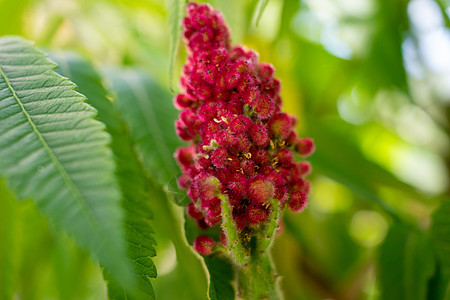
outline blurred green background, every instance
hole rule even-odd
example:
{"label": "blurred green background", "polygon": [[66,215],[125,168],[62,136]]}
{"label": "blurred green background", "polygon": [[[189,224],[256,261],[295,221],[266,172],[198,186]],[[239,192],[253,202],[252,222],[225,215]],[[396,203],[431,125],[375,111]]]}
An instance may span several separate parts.
{"label": "blurred green background", "polygon": [[[277,238],[273,253],[286,299],[385,299],[383,290],[409,274],[415,275],[408,283],[415,286],[412,296],[403,290],[398,299],[443,299],[450,296],[447,279],[435,265],[433,253],[440,252],[427,242],[433,211],[449,198],[450,140],[450,0],[270,0],[257,27],[255,23],[256,0],[215,0],[207,2],[222,11],[231,29],[233,42],[255,49],[260,54],[260,60],[272,63],[276,68],[275,76],[281,79],[284,110],[299,116],[299,135],[314,137],[317,152],[309,158],[314,168],[311,175],[312,191],[309,208],[302,214],[285,213],[283,234]],[[173,97],[178,90],[177,82],[186,54],[182,44],[175,63],[174,79],[169,77],[169,66],[171,37],[169,28],[170,2],[161,0],[0,0],[0,35],[21,35],[45,49],[75,51],[90,59],[99,70],[112,66],[137,67],[148,73]],[[101,269],[68,237],[54,230],[30,201],[17,202],[0,181],[0,281],[20,299],[106,299],[106,288]],[[163,231],[155,228],[158,245],[156,261],[159,278],[153,281],[158,299],[178,299],[175,289],[191,289],[183,285],[182,276],[174,279],[176,267],[174,244]],[[13,257],[5,256],[4,248],[15,249]],[[173,134],[173,128],[167,128],[168,134]]]}

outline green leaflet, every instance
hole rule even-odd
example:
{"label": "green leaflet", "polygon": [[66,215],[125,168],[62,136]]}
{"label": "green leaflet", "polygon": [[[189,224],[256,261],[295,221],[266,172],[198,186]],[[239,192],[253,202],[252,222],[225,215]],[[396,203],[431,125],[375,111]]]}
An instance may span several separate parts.
{"label": "green leaflet", "polygon": [[439,263],[439,268],[437,276],[442,277],[440,282],[434,290],[434,294],[442,296],[437,296],[436,299],[450,299],[450,217],[450,201],[443,202],[434,213],[432,217],[432,224],[430,230],[431,240],[432,240],[434,249]]}
{"label": "green leaflet", "polygon": [[[223,300],[234,299],[235,295],[235,290],[233,286],[234,274],[232,263],[222,255],[212,255],[210,256],[202,256],[209,274],[209,280],[208,295],[210,300]],[[203,234],[213,237],[216,240],[218,240],[217,232],[211,229],[206,231],[199,228],[194,220],[187,215],[185,218],[185,230],[188,243],[191,245],[196,237]]]}
{"label": "green leaflet", "polygon": [[222,257],[216,256],[209,257],[204,257],[205,262],[210,274],[210,282],[208,292],[210,300],[232,300],[235,296],[234,289],[231,283],[234,278],[234,271],[232,266],[230,262],[226,259]]}
{"label": "green leaflet", "polygon": [[314,138],[316,146],[316,151],[308,159],[315,170],[345,185],[368,201],[379,206],[387,213],[396,218],[402,217],[376,193],[379,186],[387,186],[407,192],[416,197],[422,197],[412,187],[401,181],[388,171],[365,157],[363,153],[356,147],[356,144],[349,133],[353,128],[342,121],[324,121],[319,124],[313,125],[313,120],[308,120],[309,126],[308,135]]}
{"label": "green leaflet", "polygon": [[255,22],[256,26],[258,26],[259,22],[266,7],[269,1],[270,0],[259,0],[256,7],[255,14]]}
{"label": "green leaflet", "polygon": [[177,117],[177,112],[173,106],[171,96],[154,82],[150,77],[139,71],[130,71],[121,71],[120,74],[113,72],[108,72],[107,77],[111,81],[113,89],[117,96],[117,105],[122,114],[124,119],[129,123],[133,138],[136,142],[139,152],[143,154],[142,158],[145,166],[149,171],[151,176],[156,179],[175,200],[179,204],[189,203],[185,192],[180,190],[177,185],[177,177],[181,174],[181,170],[177,165],[173,155],[175,151],[181,144],[180,140],[175,133],[174,123]]}
{"label": "green leaflet", "polygon": [[114,176],[114,163],[111,152],[107,146],[111,138],[104,130],[104,124],[94,120],[96,110],[84,102],[85,98],[74,90],[75,84],[53,72],[55,65],[47,60],[44,54],[35,48],[28,42],[20,38],[7,37],[0,40],[0,157],[5,158],[0,160],[0,176],[5,177],[11,188],[20,199],[31,198],[35,201],[41,212],[50,218],[57,228],[63,229],[75,237],[78,244],[96,256],[115,278],[127,285],[131,285],[130,268],[125,258],[125,247],[121,242],[123,238],[123,231],[121,227],[122,216],[119,189]]}
{"label": "green leaflet", "polygon": [[407,300],[420,299],[426,299],[427,291],[427,284],[435,269],[435,263],[432,250],[429,244],[427,237],[421,232],[415,230],[407,225],[400,223],[394,223],[391,228],[384,242],[380,247],[378,261],[379,271],[380,299],[403,299]]}
{"label": "green leaflet", "polygon": [[172,0],[168,3],[170,3],[170,20],[169,20],[171,32],[171,42],[169,60],[169,82],[171,86],[172,84],[176,57],[178,50],[181,37],[182,28],[181,25],[185,10],[186,0]]}
{"label": "green leaflet", "polygon": [[435,211],[432,217],[432,225],[430,231],[433,242],[436,247],[437,255],[439,259],[443,269],[443,273],[450,279],[450,218],[450,201],[446,201]]}
{"label": "green leaflet", "polygon": [[[107,93],[102,84],[100,76],[90,63],[76,55],[67,53],[52,56],[57,62],[63,75],[72,79],[78,86],[80,91],[88,97],[88,102],[99,111],[99,119],[105,123],[106,129],[112,136],[112,147],[117,164],[117,174],[123,196],[122,205],[125,210],[125,238],[128,249],[127,254],[134,268],[135,273],[139,278],[139,290],[145,298],[154,298],[154,292],[149,278],[156,278],[156,269],[151,258],[155,256],[153,233],[150,222],[153,217],[151,213],[150,202],[156,198],[165,199],[164,193],[155,184],[148,180],[136,153],[126,125],[112,102],[107,99]],[[133,299],[133,293],[127,292],[107,274],[105,274],[108,281],[108,294],[111,299]]]}
{"label": "green leaflet", "polygon": [[377,10],[377,15],[374,19],[374,25],[375,32],[372,40],[371,49],[368,57],[361,69],[361,79],[365,81],[364,84],[375,93],[380,88],[391,88],[393,85],[402,90],[407,91],[407,78],[402,57],[402,41],[403,43],[402,31],[408,22],[407,9],[408,1],[391,2],[393,1],[379,1],[379,6]]}
{"label": "green leaflet", "polygon": [[[169,196],[174,196],[178,203],[185,203],[189,201],[185,193],[177,190],[176,176],[181,173],[173,157],[176,148],[181,144],[174,131],[174,122],[177,117],[177,113],[173,106],[171,96],[160,87],[147,75],[141,71],[131,70],[118,72],[109,70],[105,76],[111,81],[111,88],[114,92],[119,110],[131,130],[133,140],[148,172],[162,184]],[[164,279],[174,275],[171,281],[173,285],[183,286],[183,299],[206,299],[206,280],[204,270],[198,258],[194,253],[192,248],[186,243],[178,213],[181,208],[176,207],[165,198],[151,203],[154,214],[155,222],[158,226],[155,230],[159,236],[164,236],[172,241],[176,249],[177,265],[175,270]],[[163,280],[160,276],[158,280]],[[163,291],[163,296],[167,296]]]}

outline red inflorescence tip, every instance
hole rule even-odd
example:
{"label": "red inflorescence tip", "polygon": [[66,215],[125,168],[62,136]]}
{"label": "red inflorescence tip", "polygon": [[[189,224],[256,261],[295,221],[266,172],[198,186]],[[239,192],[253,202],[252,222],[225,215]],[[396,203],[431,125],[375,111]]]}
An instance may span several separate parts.
{"label": "red inflorescence tip", "polygon": [[[260,223],[266,223],[271,210],[270,199],[278,201],[282,207],[286,206],[295,211],[302,211],[306,206],[310,185],[305,176],[312,170],[308,162],[294,162],[293,150],[304,156],[310,155],[315,148],[310,138],[299,138],[295,130],[297,118],[281,111],[280,81],[274,77],[275,69],[271,64],[259,62],[257,53],[242,46],[231,46],[230,35],[221,13],[206,4],[190,3],[186,6],[186,16],[183,22],[183,34],[188,51],[188,55],[180,81],[183,92],[175,97],[174,104],[181,112],[175,126],[177,134],[191,145],[179,149],[176,153],[175,157],[183,172],[178,181],[180,187],[185,188],[192,201],[187,208],[188,215],[195,219],[200,228],[205,229],[212,227],[221,232],[220,223],[222,219],[221,198],[225,197],[230,205],[233,220],[238,230],[255,230]],[[206,236],[200,236],[194,241],[194,246],[198,252],[206,255],[210,254],[215,244],[213,240]]]}

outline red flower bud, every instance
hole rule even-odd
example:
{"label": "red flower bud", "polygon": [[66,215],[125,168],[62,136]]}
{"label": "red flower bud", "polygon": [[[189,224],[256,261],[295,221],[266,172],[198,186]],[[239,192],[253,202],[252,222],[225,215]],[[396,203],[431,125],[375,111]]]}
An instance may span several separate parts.
{"label": "red flower bud", "polygon": [[262,124],[254,124],[251,129],[250,134],[250,136],[256,146],[264,148],[265,147],[269,144],[269,136],[267,130],[267,128]]}
{"label": "red flower bud", "polygon": [[303,161],[296,164],[297,169],[298,168],[300,176],[303,176],[301,177],[308,175],[311,171],[312,168],[311,167],[310,163],[306,161]]}
{"label": "red flower bud", "polygon": [[303,138],[298,140],[295,146],[296,148],[296,150],[300,155],[305,157],[310,155],[314,152],[315,148],[314,144],[312,139],[308,138]]}
{"label": "red flower bud", "polygon": [[235,149],[240,152],[248,152],[251,146],[251,143],[246,134],[242,133],[235,136],[233,144],[234,149]]}
{"label": "red flower bud", "polygon": [[295,131],[291,131],[287,138],[285,140],[288,145],[295,145],[295,144],[298,140],[298,136],[296,132]]}
{"label": "red flower bud", "polygon": [[182,174],[178,179],[178,183],[179,187],[183,188],[184,189],[188,189],[190,187],[191,183],[191,178],[185,173],[186,174]]}
{"label": "red flower bud", "polygon": [[243,196],[246,192],[247,184],[247,179],[244,174],[238,173],[234,173],[234,174],[229,183],[228,184],[228,189],[230,190],[230,194],[234,196],[239,197]]}
{"label": "red flower bud", "polygon": [[272,198],[273,198],[275,192],[275,188],[272,182],[271,182],[260,177],[259,177],[255,179],[249,184],[248,191],[248,195],[251,200],[257,203],[263,203],[268,200]]}
{"label": "red flower bud", "polygon": [[211,158],[213,165],[219,168],[225,167],[228,161],[227,159],[229,155],[227,149],[223,147],[220,148],[216,150],[211,154]]}
{"label": "red flower bud", "polygon": [[208,226],[212,227],[219,223],[221,221],[220,210],[218,214],[216,214],[216,212],[207,211],[207,214],[205,218],[205,222]]}
{"label": "red flower bud", "polygon": [[293,163],[294,161],[294,157],[290,149],[280,149],[276,154],[277,159],[279,164],[286,167],[290,167]]}
{"label": "red flower bud", "polygon": [[199,220],[204,218],[204,214],[196,207],[194,203],[189,203],[186,209],[187,209],[187,214],[191,217]]}
{"label": "red flower bud", "polygon": [[269,212],[263,205],[259,204],[251,204],[247,209],[247,221],[251,224],[257,224],[263,222],[268,218],[269,214]]}
{"label": "red flower bud", "polygon": [[244,159],[243,159],[240,164],[240,171],[244,174],[248,176],[253,176],[255,173],[255,165],[253,161],[254,160]]}
{"label": "red flower bud", "polygon": [[245,132],[249,130],[252,124],[252,122],[248,117],[244,116],[236,116],[232,121],[229,128],[230,128],[230,131],[235,134]]}
{"label": "red flower bud", "polygon": [[222,130],[218,132],[216,136],[217,136],[217,143],[222,146],[227,147],[229,147],[233,146],[234,138],[234,136],[229,132],[225,130]]}
{"label": "red flower bud", "polygon": [[174,103],[177,109],[183,109],[191,107],[193,104],[194,106],[194,99],[193,99],[187,95],[183,94],[179,94],[174,100]]}
{"label": "red flower bud", "polygon": [[270,130],[272,134],[283,139],[286,139],[289,135],[291,131],[291,121],[286,113],[278,113],[271,118],[268,124]]}
{"label": "red flower bud", "polygon": [[256,164],[261,165],[265,165],[269,163],[270,159],[268,153],[265,149],[253,149],[255,150],[251,151],[252,157]]}
{"label": "red flower bud", "polygon": [[296,127],[298,122],[298,118],[294,115],[290,114],[287,114],[291,122],[291,127],[294,128]]}
{"label": "red flower bud", "polygon": [[231,89],[237,86],[238,83],[240,79],[241,73],[237,71],[233,70],[235,71],[230,72],[225,76],[226,86],[227,89]]}
{"label": "red flower bud", "polygon": [[181,139],[187,141],[191,140],[193,137],[191,133],[189,132],[188,128],[184,123],[183,121],[179,120],[175,123],[176,132]]}
{"label": "red flower bud", "polygon": [[266,119],[270,117],[274,113],[275,109],[275,103],[268,98],[267,96],[261,96],[254,104],[254,111],[258,114],[261,119]]}
{"label": "red flower bud", "polygon": [[246,104],[253,106],[256,105],[257,102],[260,97],[260,90],[255,87],[249,87],[251,88],[248,88],[243,92],[243,96],[242,96],[245,103]]}
{"label": "red flower bud", "polygon": [[198,192],[198,194],[201,199],[208,200],[215,197],[220,190],[220,183],[216,177],[210,176],[206,176],[202,174],[198,174],[194,179],[194,186],[195,188]]}
{"label": "red flower bud", "polygon": [[261,78],[268,78],[272,77],[275,71],[274,67],[270,64],[264,63],[259,63],[258,66],[258,70]]}
{"label": "red flower bud", "polygon": [[188,147],[184,148],[180,148],[176,150],[175,157],[179,165],[181,166],[183,170],[186,170],[193,165],[194,161],[194,151],[193,147]]}
{"label": "red flower bud", "polygon": [[199,236],[194,240],[194,241],[193,245],[196,251],[201,254],[204,255],[210,255],[215,244],[211,237],[203,235]]}
{"label": "red flower bud", "polygon": [[306,207],[307,203],[307,199],[305,194],[304,193],[300,191],[295,191],[297,192],[292,193],[290,197],[290,200],[288,205],[290,209],[294,212],[299,212],[303,211]]}

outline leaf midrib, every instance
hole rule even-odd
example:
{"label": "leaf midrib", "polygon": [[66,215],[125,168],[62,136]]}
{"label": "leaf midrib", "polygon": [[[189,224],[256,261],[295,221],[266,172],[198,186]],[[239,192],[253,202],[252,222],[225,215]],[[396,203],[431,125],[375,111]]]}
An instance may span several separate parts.
{"label": "leaf midrib", "polygon": [[32,120],[11,84],[7,76],[4,72],[1,65],[0,67],[0,74],[3,78],[9,90],[13,96],[20,108],[22,112],[25,116],[33,131],[37,137],[47,153],[68,187],[76,202],[81,208],[81,212],[85,215],[90,225],[97,234],[101,236],[97,226],[100,225],[92,213],[89,205],[84,199],[81,193],[53,152],[52,150],[41,134]]}

